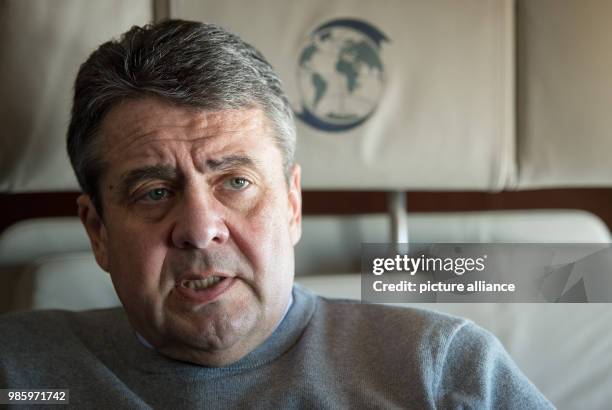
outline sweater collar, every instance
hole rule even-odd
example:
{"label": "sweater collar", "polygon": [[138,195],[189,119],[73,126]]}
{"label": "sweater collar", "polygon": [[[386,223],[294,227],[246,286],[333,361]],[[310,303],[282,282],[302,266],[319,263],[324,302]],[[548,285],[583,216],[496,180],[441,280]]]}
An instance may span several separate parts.
{"label": "sweater collar", "polygon": [[269,363],[287,351],[298,341],[313,315],[316,305],[317,297],[309,291],[295,283],[292,292],[291,299],[284,316],[272,334],[260,345],[254,350],[238,361],[225,367],[208,367],[190,363],[178,361],[165,356],[145,345],[146,339],[139,340],[139,335],[130,329],[133,337],[123,339],[127,345],[122,349],[117,349],[128,353],[130,365],[148,373],[194,373],[193,375],[198,377],[207,376],[213,377],[255,368]]}

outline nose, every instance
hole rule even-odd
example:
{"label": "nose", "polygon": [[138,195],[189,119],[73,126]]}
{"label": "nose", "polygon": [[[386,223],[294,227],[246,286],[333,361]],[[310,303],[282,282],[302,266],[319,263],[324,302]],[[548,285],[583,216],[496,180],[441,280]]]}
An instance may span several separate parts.
{"label": "nose", "polygon": [[224,219],[222,205],[211,195],[201,192],[192,192],[184,196],[183,200],[177,210],[176,222],[172,232],[172,241],[175,247],[183,249],[204,249],[212,245],[219,245],[227,242],[229,235],[229,231]]}

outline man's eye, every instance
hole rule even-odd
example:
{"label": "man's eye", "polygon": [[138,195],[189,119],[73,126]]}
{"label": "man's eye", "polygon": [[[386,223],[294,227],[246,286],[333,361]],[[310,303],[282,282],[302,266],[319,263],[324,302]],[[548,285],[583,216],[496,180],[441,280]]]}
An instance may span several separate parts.
{"label": "man's eye", "polygon": [[248,185],[249,187],[250,183],[247,179],[240,177],[236,177],[228,179],[224,182],[224,186],[229,189],[234,190],[240,190],[245,189]]}
{"label": "man's eye", "polygon": [[167,198],[171,195],[170,191],[165,188],[156,188],[146,193],[143,198],[145,201],[156,202],[163,200]]}

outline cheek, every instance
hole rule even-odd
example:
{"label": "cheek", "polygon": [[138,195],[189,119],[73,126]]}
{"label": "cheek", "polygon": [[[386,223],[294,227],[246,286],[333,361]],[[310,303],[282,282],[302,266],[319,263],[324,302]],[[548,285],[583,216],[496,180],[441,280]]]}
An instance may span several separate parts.
{"label": "cheek", "polygon": [[165,252],[164,242],[156,233],[141,229],[130,229],[124,228],[109,233],[109,261],[111,275],[115,284],[119,287],[118,291],[125,296],[141,295],[146,297],[146,294],[158,291]]}
{"label": "cheek", "polygon": [[280,275],[290,277],[293,266],[293,248],[286,219],[281,207],[271,207],[263,210],[256,216],[246,219],[239,229],[240,233],[234,236],[240,249],[251,262],[255,271],[254,281],[262,288],[274,288],[282,282]]}

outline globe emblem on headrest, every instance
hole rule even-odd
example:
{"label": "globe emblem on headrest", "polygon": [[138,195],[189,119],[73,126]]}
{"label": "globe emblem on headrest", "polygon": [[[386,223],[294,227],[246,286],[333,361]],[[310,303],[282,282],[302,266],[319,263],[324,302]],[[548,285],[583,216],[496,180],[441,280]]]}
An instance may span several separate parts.
{"label": "globe emblem on headrest", "polygon": [[309,125],[320,130],[334,132],[350,130],[366,122],[376,110],[384,88],[384,68],[380,55],[381,44],[388,39],[381,31],[364,21],[348,19],[340,19],[331,21],[320,26],[310,34],[299,55],[298,62],[297,77],[300,96],[300,108],[296,112],[296,116]]}

